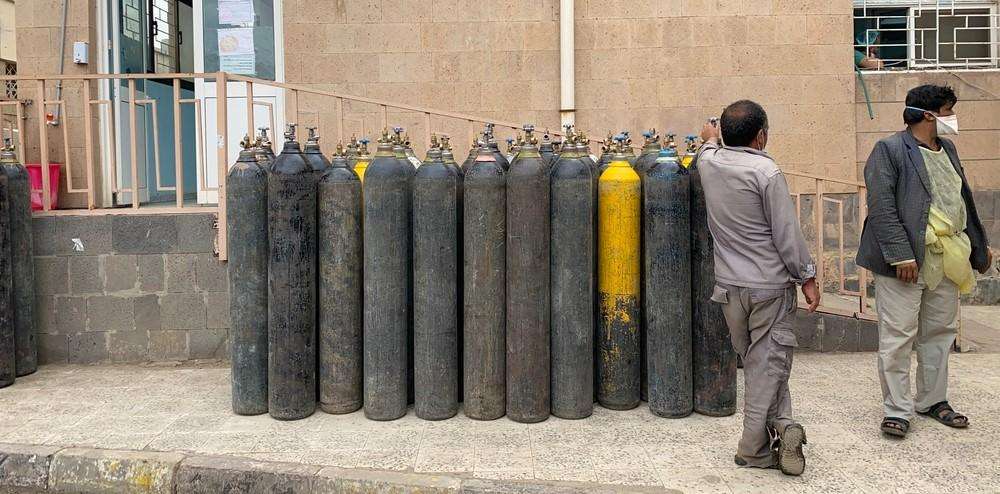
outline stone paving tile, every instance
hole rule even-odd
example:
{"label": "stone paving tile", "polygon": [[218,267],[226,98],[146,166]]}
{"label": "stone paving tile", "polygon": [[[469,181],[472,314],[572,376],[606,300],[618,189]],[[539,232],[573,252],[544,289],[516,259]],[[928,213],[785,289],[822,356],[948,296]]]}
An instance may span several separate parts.
{"label": "stone paving tile", "polygon": [[589,419],[573,421],[553,418],[537,424],[517,424],[506,418],[492,421],[474,421],[462,415],[440,422],[421,421],[412,412],[392,423],[368,421],[361,412],[335,416],[318,411],[303,421],[281,422],[264,415],[251,417],[231,415],[229,372],[224,366],[47,366],[0,392],[0,442],[192,452],[343,467],[464,474],[482,478],[563,480],[642,486],[656,486],[688,492],[992,492],[1000,492],[1000,440],[1000,412],[995,405],[1000,399],[1000,360],[994,355],[966,354],[952,357],[951,401],[972,419],[972,428],[960,432],[922,417],[914,419],[912,432],[904,442],[885,439],[877,429],[882,407],[873,355],[798,355],[791,384],[796,415],[809,433],[807,474],[793,480],[776,472],[734,468],[732,458],[741,428],[742,414],[719,418],[694,415],[681,419],[655,418],[644,406],[620,413],[597,406]]}

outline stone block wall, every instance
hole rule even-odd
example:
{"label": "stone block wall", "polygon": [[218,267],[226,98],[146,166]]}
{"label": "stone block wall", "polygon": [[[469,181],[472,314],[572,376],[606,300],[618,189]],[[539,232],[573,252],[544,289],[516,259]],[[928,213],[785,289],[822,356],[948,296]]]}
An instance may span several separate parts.
{"label": "stone block wall", "polygon": [[856,163],[859,179],[863,179],[863,166],[875,143],[880,139],[903,128],[902,113],[906,92],[917,85],[932,83],[951,85],[955,90],[960,101],[954,108],[959,117],[961,133],[950,137],[955,143],[968,179],[974,191],[977,209],[994,245],[1000,242],[1000,172],[1000,109],[1000,73],[993,71],[954,71],[956,72],[865,73],[864,78],[875,119],[869,116],[865,95],[860,86],[855,96],[855,114],[857,129]]}
{"label": "stone block wall", "polygon": [[136,362],[226,358],[229,320],[227,267],[214,256],[215,214],[196,213],[172,215],[112,215],[35,217],[34,224],[36,291],[36,326],[39,332],[40,362],[47,363]]}
{"label": "stone block wall", "polygon": [[[630,129],[639,141],[641,129],[652,127],[684,134],[698,131],[707,117],[719,114],[725,104],[744,97],[763,103],[772,121],[769,148],[784,168],[855,179],[854,78],[852,52],[852,5],[848,1],[800,0],[579,0],[575,1],[576,125],[599,139],[610,130]],[[556,0],[501,0],[487,3],[464,0],[284,0],[286,80],[316,88],[516,122],[533,122],[539,129],[559,127],[559,6]],[[318,125],[322,134],[337,135],[336,102],[331,98],[300,98],[298,121],[304,125]],[[345,134],[371,133],[381,125],[381,116],[372,105],[346,104]],[[389,121],[408,127],[418,154],[424,149],[425,122],[423,114],[389,114]],[[452,133],[459,156],[465,154],[470,136],[467,123],[435,118],[431,130]],[[329,150],[337,143],[330,137],[325,142]]]}

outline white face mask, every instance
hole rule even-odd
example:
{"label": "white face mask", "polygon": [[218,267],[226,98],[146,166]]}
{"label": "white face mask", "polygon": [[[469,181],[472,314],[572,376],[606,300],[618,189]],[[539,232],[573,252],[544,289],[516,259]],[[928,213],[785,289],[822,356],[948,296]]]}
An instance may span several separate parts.
{"label": "white face mask", "polygon": [[937,134],[940,135],[955,135],[959,134],[959,124],[957,115],[941,116],[935,115],[934,112],[914,107],[908,106],[905,108],[923,112],[930,113],[935,117]]}

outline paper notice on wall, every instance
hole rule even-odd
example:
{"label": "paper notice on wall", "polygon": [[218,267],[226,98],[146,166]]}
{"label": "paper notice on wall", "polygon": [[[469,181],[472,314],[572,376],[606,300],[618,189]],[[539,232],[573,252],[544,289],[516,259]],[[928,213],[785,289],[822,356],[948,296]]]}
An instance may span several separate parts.
{"label": "paper notice on wall", "polygon": [[253,0],[218,0],[218,13],[220,25],[243,25],[248,24],[252,25],[255,21],[254,14]]}
{"label": "paper notice on wall", "polygon": [[248,75],[255,75],[254,28],[228,28],[230,29],[218,29],[219,65],[219,71],[237,74]]}

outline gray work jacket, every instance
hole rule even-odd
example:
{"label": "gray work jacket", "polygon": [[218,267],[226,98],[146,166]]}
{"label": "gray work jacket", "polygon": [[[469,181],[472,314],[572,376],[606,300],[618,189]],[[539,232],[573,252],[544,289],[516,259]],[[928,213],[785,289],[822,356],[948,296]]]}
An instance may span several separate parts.
{"label": "gray work jacket", "polygon": [[697,164],[705,194],[709,226],[714,242],[715,273],[717,282],[740,287],[778,289],[816,277],[816,268],[800,228],[797,215],[784,176],[774,161],[767,153],[746,147],[719,146],[708,141],[698,151]]}

